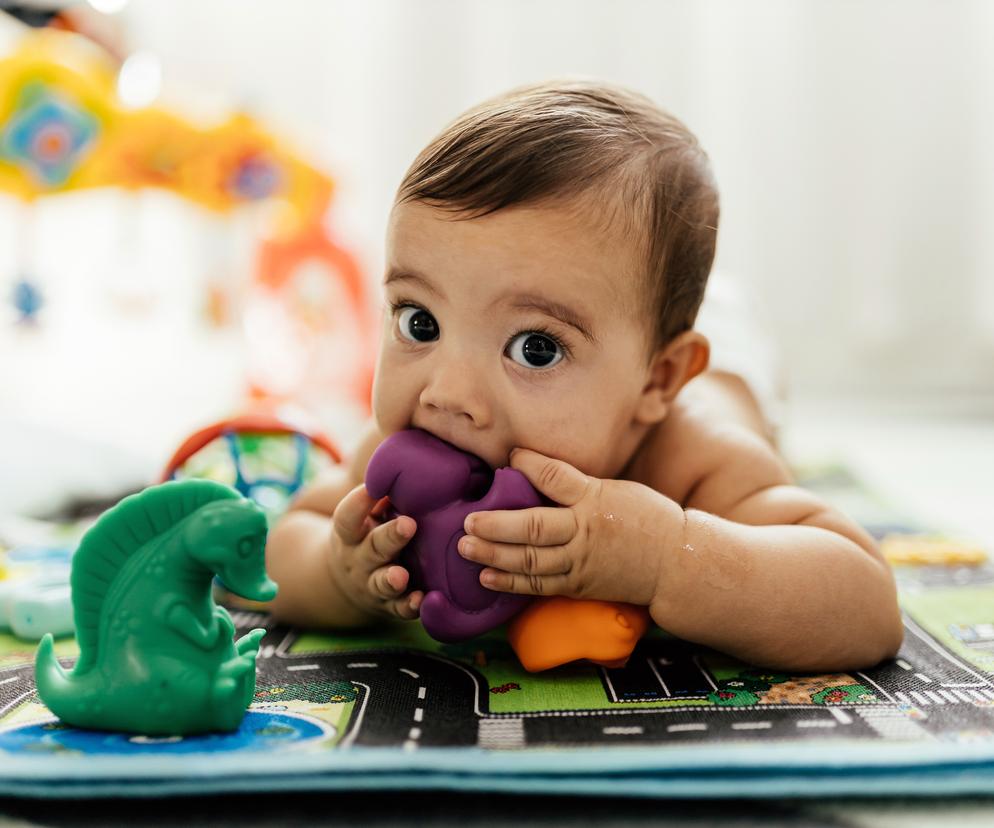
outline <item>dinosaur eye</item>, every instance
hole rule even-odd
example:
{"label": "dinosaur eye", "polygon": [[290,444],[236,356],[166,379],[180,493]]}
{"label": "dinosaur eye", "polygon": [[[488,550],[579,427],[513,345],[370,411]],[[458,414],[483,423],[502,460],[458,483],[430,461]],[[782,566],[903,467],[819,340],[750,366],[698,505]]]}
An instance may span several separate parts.
{"label": "dinosaur eye", "polygon": [[238,553],[241,558],[247,558],[251,556],[256,547],[253,537],[244,537],[239,541],[238,548]]}

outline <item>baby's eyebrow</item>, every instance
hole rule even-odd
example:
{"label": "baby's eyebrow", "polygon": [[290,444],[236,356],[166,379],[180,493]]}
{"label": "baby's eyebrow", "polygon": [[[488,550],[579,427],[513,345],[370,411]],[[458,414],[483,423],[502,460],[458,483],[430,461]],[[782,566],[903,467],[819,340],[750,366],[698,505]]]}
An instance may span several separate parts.
{"label": "baby's eyebrow", "polygon": [[523,310],[535,310],[552,317],[576,329],[592,344],[596,344],[597,341],[592,332],[589,324],[585,318],[569,306],[532,294],[517,294],[511,298],[509,303],[512,308]]}
{"label": "baby's eyebrow", "polygon": [[394,267],[391,267],[386,274],[384,280],[384,287],[394,282],[399,282],[404,281],[413,282],[421,286],[428,292],[444,300],[444,294],[422,274],[412,270]]}

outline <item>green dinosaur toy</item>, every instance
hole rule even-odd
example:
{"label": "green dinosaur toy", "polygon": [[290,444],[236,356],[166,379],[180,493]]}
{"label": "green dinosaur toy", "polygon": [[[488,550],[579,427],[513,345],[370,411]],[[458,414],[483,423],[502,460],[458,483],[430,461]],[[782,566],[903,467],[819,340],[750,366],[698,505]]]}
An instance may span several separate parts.
{"label": "green dinosaur toy", "polygon": [[207,480],[191,479],[160,484],[128,497],[104,514],[86,534],[73,558],[71,580],[73,606],[80,656],[68,674],[54,657],[52,635],[45,635],[36,653],[36,683],[41,700],[62,720],[78,727],[156,735],[180,735],[237,729],[255,692],[255,661],[263,629],[255,629],[234,643],[234,625],[227,611],[212,601],[211,580],[216,573],[231,591],[253,600],[267,601],[276,596],[277,586],[266,574],[264,564],[266,517],[256,505],[227,486]]}

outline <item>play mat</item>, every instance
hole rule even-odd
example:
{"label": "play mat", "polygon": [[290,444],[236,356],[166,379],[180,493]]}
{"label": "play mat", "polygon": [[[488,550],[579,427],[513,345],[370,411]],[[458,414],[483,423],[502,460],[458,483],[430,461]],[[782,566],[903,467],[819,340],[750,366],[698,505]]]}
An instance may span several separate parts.
{"label": "play mat", "polygon": [[[994,787],[994,567],[981,555],[958,556],[955,543],[932,542],[930,546],[890,544],[894,559],[923,562],[896,564],[907,633],[898,658],[867,670],[826,675],[792,675],[753,668],[714,651],[655,632],[642,641],[625,668],[609,669],[578,663],[533,676],[521,670],[501,631],[455,646],[428,639],[417,622],[334,636],[276,625],[260,613],[232,608],[239,632],[261,625],[267,630],[259,655],[256,698],[237,733],[189,738],[147,738],[84,731],[61,725],[40,703],[33,687],[33,644],[0,634],[0,795],[63,797],[94,796],[159,796],[172,793],[400,788],[699,797],[733,797],[985,793]],[[877,535],[924,532],[837,466],[803,470],[804,482],[853,515]],[[70,660],[77,653],[72,637],[57,641],[57,655]]]}

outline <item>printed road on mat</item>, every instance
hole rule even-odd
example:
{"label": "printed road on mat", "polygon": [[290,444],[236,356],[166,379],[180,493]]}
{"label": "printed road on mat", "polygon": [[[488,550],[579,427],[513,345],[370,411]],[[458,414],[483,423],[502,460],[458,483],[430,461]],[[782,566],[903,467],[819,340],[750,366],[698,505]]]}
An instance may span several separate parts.
{"label": "printed road on mat", "polygon": [[[29,650],[8,640],[0,648],[0,751],[23,755],[56,752],[62,755],[165,752],[346,749],[351,746],[397,746],[408,750],[466,746],[500,749],[706,743],[859,740],[970,742],[994,740],[994,572],[988,564],[940,576],[928,566],[900,570],[907,637],[897,658],[865,671],[822,675],[791,675],[758,669],[660,632],[643,640],[624,669],[605,669],[580,663],[533,675],[521,670],[500,631],[461,645],[442,645],[428,638],[418,624],[405,624],[371,633],[331,636],[273,625],[265,615],[243,610],[232,611],[239,633],[258,625],[268,629],[260,650],[256,698],[240,730],[233,734],[164,739],[86,732],[62,725],[37,701]],[[72,664],[72,639],[59,642],[63,664]]]}

